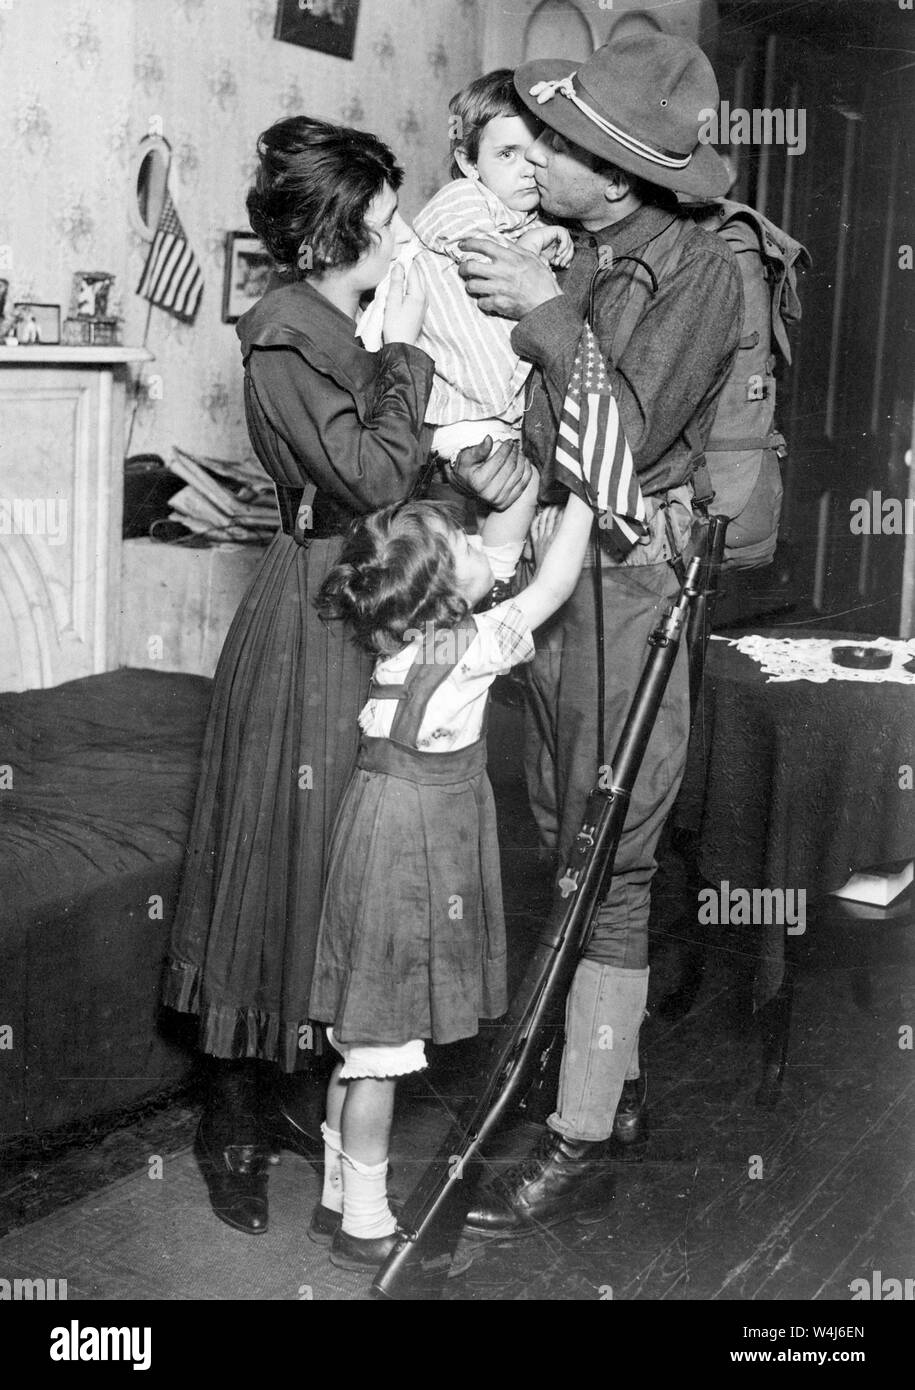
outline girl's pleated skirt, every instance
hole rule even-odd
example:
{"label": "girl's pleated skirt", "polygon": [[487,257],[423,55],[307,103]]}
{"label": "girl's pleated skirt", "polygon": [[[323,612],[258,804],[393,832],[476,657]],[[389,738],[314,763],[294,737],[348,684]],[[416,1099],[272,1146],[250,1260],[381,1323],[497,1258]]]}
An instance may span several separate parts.
{"label": "girl's pleated skirt", "polygon": [[341,1042],[401,1044],[417,1037],[444,1044],[477,1034],[479,1018],[499,1017],[506,1009],[505,935],[495,808],[485,764],[485,743],[446,754],[421,753],[383,738],[362,741],[357,767],[342,802],[333,835],[311,1001],[311,1015],[332,1025]]}

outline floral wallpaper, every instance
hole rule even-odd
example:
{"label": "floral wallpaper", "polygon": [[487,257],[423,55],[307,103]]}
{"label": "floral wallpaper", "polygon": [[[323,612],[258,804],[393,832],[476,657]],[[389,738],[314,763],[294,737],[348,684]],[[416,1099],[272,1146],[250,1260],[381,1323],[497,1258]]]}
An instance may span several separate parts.
{"label": "floral wallpaper", "polygon": [[106,270],[116,275],[114,307],[124,318],[124,342],[139,345],[146,330],[148,305],[135,294],[149,248],[129,222],[133,153],[146,133],[160,129],[173,148],[171,191],[183,226],[205,274],[204,294],[194,324],[185,324],[154,307],[145,341],[155,355],[133,395],[136,412],[130,451],[168,454],[172,445],[227,458],[248,457],[241,393],[241,366],[234,326],[221,323],[225,232],[247,226],[244,206],[258,132],[282,115],[305,112],[374,131],[391,144],[407,173],[401,202],[409,218],[448,176],[448,98],[479,71],[484,0],[361,0],[353,61],[276,41],[272,36],[278,0],[0,0],[0,166],[4,171],[4,197],[0,201],[0,276],[10,281],[10,298],[60,303],[66,316],[74,270]]}

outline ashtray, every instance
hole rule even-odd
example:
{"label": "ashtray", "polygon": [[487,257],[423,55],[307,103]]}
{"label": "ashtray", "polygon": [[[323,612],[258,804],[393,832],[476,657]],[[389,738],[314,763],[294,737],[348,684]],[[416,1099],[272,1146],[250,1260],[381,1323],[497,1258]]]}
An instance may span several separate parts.
{"label": "ashtray", "polygon": [[850,668],[865,670],[878,670],[888,668],[892,662],[892,652],[869,646],[846,644],[832,647],[832,659],[834,663]]}

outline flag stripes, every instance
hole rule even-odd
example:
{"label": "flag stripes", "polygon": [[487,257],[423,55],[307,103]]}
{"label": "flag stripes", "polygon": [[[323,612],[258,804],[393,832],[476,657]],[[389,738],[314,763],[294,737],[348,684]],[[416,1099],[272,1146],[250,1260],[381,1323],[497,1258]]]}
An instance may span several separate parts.
{"label": "flag stripes", "polygon": [[198,262],[188,242],[170,194],[167,190],[159,223],[137,292],[157,306],[168,310],[183,318],[191,319],[196,312],[203,286],[203,276]]}
{"label": "flag stripes", "polygon": [[598,512],[602,528],[607,530],[621,553],[625,554],[647,533],[646,508],[628,443],[621,425],[618,409],[598,346],[590,327],[585,325],[577,351],[560,418],[555,455],[558,478]]}

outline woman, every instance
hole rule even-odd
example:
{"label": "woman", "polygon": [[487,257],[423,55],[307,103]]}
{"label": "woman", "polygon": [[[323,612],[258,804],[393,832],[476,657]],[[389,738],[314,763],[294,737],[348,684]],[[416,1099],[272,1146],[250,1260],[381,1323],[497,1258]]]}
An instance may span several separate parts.
{"label": "woman", "polygon": [[[312,601],[340,551],[340,535],[354,515],[409,497],[419,483],[426,459],[423,417],[433,377],[433,361],[414,345],[425,307],[422,293],[398,277],[384,320],[384,344],[378,353],[365,352],[354,336],[359,300],[379,283],[409,231],[397,212],[397,190],[404,176],[387,147],[369,134],[298,116],[276,123],[258,140],[260,167],[247,201],[250,223],[275,261],[284,281],[240,319],[247,424],[254,451],[276,486],[282,524],[231,626],[216,674],[199,787],[163,989],[165,1004],[199,1016],[199,1046],[214,1058],[211,1093],[198,1132],[197,1151],[218,1217],[252,1235],[267,1230],[267,1166],[271,1134],[261,1093],[275,1074],[306,1069],[316,1039],[307,1015],[327,848],[335,812],[356,754],[359,714],[371,672],[371,658],[357,648],[342,625],[322,623]],[[508,505],[524,483],[519,467],[502,450],[480,465],[481,451],[469,451],[456,470],[492,505]]]}

